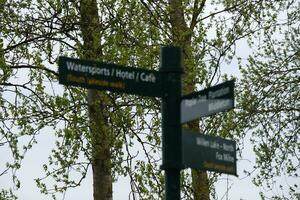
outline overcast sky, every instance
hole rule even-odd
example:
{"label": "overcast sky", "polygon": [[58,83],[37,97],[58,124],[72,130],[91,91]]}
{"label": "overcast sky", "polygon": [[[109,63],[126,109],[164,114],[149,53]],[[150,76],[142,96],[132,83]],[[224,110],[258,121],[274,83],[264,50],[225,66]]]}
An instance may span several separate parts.
{"label": "overcast sky", "polygon": [[[34,178],[41,178],[44,174],[42,167],[43,164],[47,163],[49,154],[54,146],[55,138],[48,133],[53,132],[53,131],[45,129],[37,138],[38,144],[34,145],[32,150],[27,153],[22,165],[22,168],[18,171],[18,175],[20,178],[22,184],[20,190],[16,192],[21,200],[46,200],[51,198],[41,194],[36,186]],[[238,199],[251,200],[258,199],[259,190],[252,185],[250,178],[244,178],[243,170],[250,170],[255,160],[251,151],[251,147],[249,144],[245,148],[243,156],[243,160],[238,160],[237,165],[239,178],[231,175],[222,175],[216,185],[217,194],[219,198],[225,200],[230,199],[234,200]],[[83,181],[81,186],[77,188],[68,190],[63,199],[68,200],[92,200],[92,175],[90,170],[86,179]],[[130,188],[128,177],[119,177],[119,180],[113,185],[113,194],[114,200],[119,200],[128,199]],[[2,146],[0,149],[0,169],[3,169],[6,162],[10,155],[7,146]],[[0,188],[7,188],[7,186],[11,186],[11,178],[10,173],[0,178]],[[233,64],[231,67],[223,67],[222,71],[232,74],[238,75],[237,66]],[[243,51],[244,55],[248,53],[247,51]],[[228,193],[225,192],[229,189]]]}
{"label": "overcast sky", "polygon": [[[22,183],[21,188],[17,193],[20,199],[21,200],[46,200],[51,198],[44,195],[40,194],[33,179],[38,177],[42,177],[43,173],[42,166],[46,162],[54,142],[54,138],[45,132],[38,137],[39,144],[34,145],[33,149],[29,152],[24,160],[21,170],[18,173]],[[241,160],[237,163],[239,178],[231,175],[223,175],[218,182],[216,186],[217,192],[219,199],[223,198],[225,200],[228,198],[233,200],[238,199],[253,200],[258,199],[258,189],[253,186],[248,178],[241,180],[240,179],[244,177],[242,171],[250,167],[249,164],[254,162],[254,158],[250,153],[245,151],[245,156],[243,156],[245,160]],[[92,200],[92,187],[91,170],[81,186],[75,189],[71,189],[66,193],[65,200]],[[128,179],[124,177],[120,177],[118,182],[114,184],[113,195],[115,200],[119,200],[128,199],[129,187],[129,183]],[[6,175],[0,178],[0,188],[5,188],[12,182],[9,174]],[[7,149],[5,146],[0,148],[0,163],[2,164],[7,161]],[[227,187],[229,190],[228,196],[225,195]]]}
{"label": "overcast sky", "polygon": [[[43,163],[47,163],[50,152],[54,145],[55,138],[49,134],[47,134],[47,129],[37,137],[38,144],[34,145],[32,150],[27,154],[22,164],[22,168],[17,173],[21,181],[21,188],[17,192],[18,196],[20,200],[46,200],[50,198],[41,194],[35,184],[34,178],[42,177],[44,174],[42,167]],[[236,200],[240,199],[247,200],[254,200],[259,199],[259,191],[267,192],[261,188],[256,188],[251,182],[251,178],[247,177],[245,178],[244,170],[252,171],[252,167],[255,162],[255,158],[253,154],[251,145],[247,142],[243,153],[242,160],[238,160],[237,165],[239,178],[231,175],[222,175],[216,185],[218,199],[227,200]],[[92,186],[91,171],[88,172],[87,178],[83,181],[81,186],[77,188],[68,190],[64,198],[60,199],[71,200],[92,200]],[[119,181],[114,184],[113,193],[114,200],[121,200],[128,199],[128,196],[130,187],[128,178],[124,177],[119,177]],[[0,170],[5,169],[5,164],[10,158],[10,154],[7,146],[0,146]],[[7,188],[12,185],[11,178],[11,172],[5,175],[0,177],[0,188]],[[224,72],[237,75],[239,74],[237,66],[237,62],[233,62],[230,66],[222,66],[221,72]],[[244,49],[238,53],[243,53],[242,57],[246,57],[250,50],[246,48],[242,48]],[[292,184],[293,180],[283,178],[279,181],[285,181]],[[241,42],[239,47],[247,45],[242,43]],[[229,189],[228,193],[225,192]]]}

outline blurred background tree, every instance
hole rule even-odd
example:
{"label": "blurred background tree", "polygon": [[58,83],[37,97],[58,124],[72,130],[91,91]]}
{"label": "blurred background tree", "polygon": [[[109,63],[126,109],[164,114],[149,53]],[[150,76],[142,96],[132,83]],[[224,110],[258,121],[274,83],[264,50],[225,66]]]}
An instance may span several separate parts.
{"label": "blurred background tree", "polygon": [[[45,176],[35,180],[43,193],[55,196],[81,184],[89,168],[93,166],[94,172],[103,169],[107,187],[101,187],[104,193],[95,199],[110,199],[112,195],[111,184],[121,176],[130,176],[131,185],[130,199],[161,199],[163,195],[163,173],[159,170],[160,160],[160,99],[93,91],[72,87],[62,87],[57,84],[57,58],[62,55],[71,57],[86,58],[136,67],[151,69],[158,69],[159,61],[159,49],[161,45],[175,45],[183,48],[184,58],[183,93],[186,94],[231,78],[232,71],[238,71],[237,64],[242,75],[237,77],[237,108],[233,111],[202,119],[197,122],[193,122],[187,125],[205,134],[216,135],[235,140],[239,143],[241,152],[246,134],[251,134],[251,139],[257,158],[255,184],[272,187],[274,177],[282,175],[298,177],[299,169],[299,0],[272,1],[218,0],[210,1],[202,0],[186,1],[174,0],[164,1],[82,0],[64,1],[56,0],[34,1],[0,0],[0,94],[1,113],[0,138],[1,148],[8,148],[7,163],[1,166],[1,178],[11,172],[15,188],[21,187],[17,174],[26,153],[42,137],[50,135],[57,139],[47,163],[43,165]],[[215,198],[213,184],[218,174],[185,170],[182,174],[182,194],[184,199],[202,199]],[[295,198],[298,185],[288,186],[289,194],[276,195],[280,198]],[[2,191],[1,196],[13,198],[9,191]],[[239,55],[247,49],[251,50],[245,55]],[[55,182],[49,185],[49,179]]]}

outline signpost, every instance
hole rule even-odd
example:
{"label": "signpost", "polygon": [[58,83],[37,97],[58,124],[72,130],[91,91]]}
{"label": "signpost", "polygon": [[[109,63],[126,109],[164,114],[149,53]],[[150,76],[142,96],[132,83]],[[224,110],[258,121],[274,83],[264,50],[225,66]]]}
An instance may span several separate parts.
{"label": "signpost", "polygon": [[59,82],[62,84],[69,85],[78,86],[86,88],[102,90],[106,90],[114,92],[119,92],[139,95],[146,96],[158,97],[162,96],[162,89],[161,76],[158,71],[141,69],[137,68],[129,67],[113,64],[105,63],[94,61],[82,60],[64,57],[59,57]]}
{"label": "signpost", "polygon": [[183,73],[182,64],[182,52],[180,48],[166,47],[161,48],[160,61],[160,71],[163,76],[164,94],[162,98],[161,104],[162,126],[162,164],[161,169],[165,170],[165,200],[181,200],[180,189],[180,172],[182,168],[182,158],[181,149],[182,143],[180,117],[181,84],[181,74]]}
{"label": "signpost", "polygon": [[215,114],[224,111],[234,108],[234,80],[231,80],[212,87],[210,87],[201,91],[190,94],[182,97],[181,106],[181,123],[189,122],[198,118],[207,116]]}
{"label": "signpost", "polygon": [[181,124],[201,117],[207,116],[230,109],[234,107],[234,81],[230,81],[181,97],[181,88],[182,60],[182,52],[180,48],[172,47],[162,47],[160,58],[160,71],[148,70],[106,63],[101,62],[62,57],[59,58],[59,83],[66,85],[76,86],[93,89],[110,91],[153,97],[161,97],[162,133],[162,164],[161,168],[165,171],[165,200],[180,200],[180,170],[186,168],[202,169],[209,170],[236,175],[236,145],[234,141],[226,140],[219,137],[214,137],[201,134],[196,134],[188,130],[182,130]]}
{"label": "signpost", "polygon": [[182,146],[183,164],[185,168],[201,169],[236,175],[236,142],[234,141],[224,139],[220,137],[206,135],[195,132],[185,129],[183,129],[182,134]]}

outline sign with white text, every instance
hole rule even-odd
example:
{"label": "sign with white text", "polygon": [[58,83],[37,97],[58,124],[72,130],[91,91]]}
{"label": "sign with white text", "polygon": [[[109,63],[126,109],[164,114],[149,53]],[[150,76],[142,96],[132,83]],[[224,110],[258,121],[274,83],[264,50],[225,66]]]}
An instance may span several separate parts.
{"label": "sign with white text", "polygon": [[222,173],[231,174],[236,175],[236,142],[234,141],[224,139],[220,137],[206,135],[195,132],[186,129],[182,129],[182,151],[183,167],[188,168],[206,170],[214,171]]}
{"label": "sign with white text", "polygon": [[181,123],[185,123],[196,119],[202,117],[208,116],[234,108],[234,79],[205,89],[182,97],[181,106]]}
{"label": "sign with white text", "polygon": [[140,95],[144,96],[161,97],[162,95],[162,89],[161,76],[158,71],[135,68],[131,67],[127,67],[119,65],[86,60],[69,58],[65,57],[59,57],[59,83],[66,85],[81,86],[79,87],[102,90],[106,90],[114,92],[119,92]]}

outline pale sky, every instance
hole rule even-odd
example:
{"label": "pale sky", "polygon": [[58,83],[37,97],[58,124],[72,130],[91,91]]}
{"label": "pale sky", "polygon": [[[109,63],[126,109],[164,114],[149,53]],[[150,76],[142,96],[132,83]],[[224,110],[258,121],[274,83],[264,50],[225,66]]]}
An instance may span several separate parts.
{"label": "pale sky", "polygon": [[[38,144],[34,145],[32,150],[28,152],[22,164],[22,168],[17,173],[21,181],[21,188],[16,192],[20,200],[49,200],[52,198],[42,195],[39,191],[33,179],[35,178],[42,177],[44,173],[41,166],[48,161],[48,157],[53,146],[55,139],[45,131],[38,136]],[[248,170],[251,171],[251,167],[255,162],[255,158],[253,154],[251,145],[247,142],[242,156],[243,160],[238,160],[237,165],[238,173],[239,177],[228,175],[222,175],[216,185],[216,189],[219,200],[237,200],[241,199],[246,200],[254,200],[259,199],[259,191],[266,192],[260,188],[256,188],[251,182],[251,178],[245,178],[244,170]],[[80,187],[73,189],[71,189],[66,193],[65,198],[59,198],[59,200],[92,200],[92,188],[91,169]],[[113,200],[123,200],[128,198],[130,187],[128,178],[124,177],[119,177],[119,180],[113,185]],[[0,146],[0,170],[4,169],[5,164],[10,157],[7,146]],[[9,173],[0,177],[0,188],[6,188],[11,185],[11,174]],[[236,61],[232,63],[232,67],[222,66],[221,72],[232,73],[238,75],[237,63]],[[238,52],[241,56],[246,57],[250,50],[244,47],[242,51]],[[296,182],[296,180],[288,179],[283,178],[279,181],[291,183]],[[228,195],[225,194],[228,187],[229,189]],[[241,42],[242,46],[247,45]]]}
{"label": "pale sky", "polygon": [[[47,162],[47,158],[51,150],[51,148],[54,138],[46,134],[48,133],[42,133],[38,139],[39,143],[35,145],[31,151],[25,157],[22,167],[18,173],[22,183],[21,188],[17,193],[21,200],[48,200],[52,199],[44,195],[40,194],[33,179],[34,178],[43,176],[42,164]],[[228,187],[231,187],[229,191],[228,199],[239,199],[239,198],[252,200],[254,199],[258,199],[258,191],[249,183],[249,179],[240,180],[234,176],[228,175],[223,175],[217,185],[218,196],[221,198],[225,193],[227,186],[227,177],[229,181]],[[89,171],[87,178],[79,188],[71,189],[66,193],[65,200],[80,200],[84,199],[88,200],[92,200],[92,186],[91,171]],[[113,195],[115,200],[119,200],[128,199],[128,193],[130,188],[128,178],[120,177],[118,182],[114,184]],[[0,188],[6,188],[8,183],[10,182],[10,175],[6,175],[0,178]],[[248,160],[244,165],[244,161],[238,161],[237,165],[238,167],[238,174],[242,174],[244,168],[243,166],[248,164]],[[6,146],[0,148],[0,155],[7,155]],[[7,160],[7,156],[0,156],[0,163],[3,164]],[[247,159],[253,159],[250,155]],[[222,198],[226,200],[226,197]]]}
{"label": "pale sky", "polygon": [[[17,193],[20,199],[21,200],[50,200],[51,198],[44,195],[40,194],[34,182],[33,178],[41,177],[43,175],[42,164],[47,163],[47,158],[51,150],[51,146],[53,145],[54,138],[43,132],[38,139],[39,143],[35,145],[31,151],[27,155],[24,160],[22,167],[18,173],[22,183],[21,188]],[[254,162],[254,158],[250,151],[251,147],[248,145],[245,150],[244,157],[243,155],[244,161],[238,161],[237,164],[239,178],[231,175],[223,175],[217,183],[216,188],[219,199],[227,200],[231,199],[234,200],[239,199],[250,200],[259,199],[258,194],[259,190],[252,185],[249,178],[239,180],[244,177],[242,171],[250,167],[250,164]],[[92,188],[91,169],[87,177],[79,188],[71,189],[66,193],[65,200],[92,200]],[[113,194],[114,200],[119,200],[128,199],[128,195],[130,188],[128,177],[120,177],[118,182],[113,185]],[[6,188],[10,180],[10,175],[6,175],[0,178],[0,188]],[[0,155],[7,155],[6,146],[0,148]],[[7,160],[7,156],[0,156],[0,163],[2,164]],[[227,187],[230,188],[228,195],[225,195]]]}

